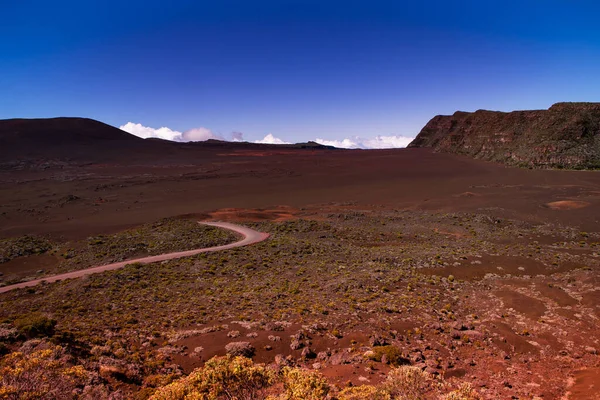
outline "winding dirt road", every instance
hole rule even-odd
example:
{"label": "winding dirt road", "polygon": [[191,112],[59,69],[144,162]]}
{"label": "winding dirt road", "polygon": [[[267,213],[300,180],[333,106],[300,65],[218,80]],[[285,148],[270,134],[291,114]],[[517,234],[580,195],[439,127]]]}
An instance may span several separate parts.
{"label": "winding dirt road", "polygon": [[51,276],[11,285],[0,287],[0,293],[4,293],[16,289],[34,286],[42,282],[50,283],[62,280],[76,278],[121,268],[128,264],[139,263],[146,264],[196,255],[202,253],[224,250],[245,246],[260,242],[266,240],[270,234],[256,231],[250,228],[226,222],[198,222],[201,224],[227,229],[243,235],[243,239],[239,241],[225,245],[211,247],[151,256],[98,266],[57,275]]}

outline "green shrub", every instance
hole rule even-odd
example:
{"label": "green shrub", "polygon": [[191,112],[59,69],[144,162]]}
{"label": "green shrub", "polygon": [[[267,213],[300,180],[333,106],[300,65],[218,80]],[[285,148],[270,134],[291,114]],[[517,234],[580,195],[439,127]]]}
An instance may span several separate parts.
{"label": "green shrub", "polygon": [[397,347],[393,345],[388,345],[384,346],[377,346],[372,349],[374,354],[371,358],[375,361],[382,361],[382,357],[385,355],[387,361],[390,365],[397,366],[408,364],[410,361],[403,357],[401,350]]}
{"label": "green shrub", "polygon": [[33,313],[26,316],[19,318],[14,321],[15,326],[19,332],[29,338],[47,336],[53,336],[56,321],[40,313]]}

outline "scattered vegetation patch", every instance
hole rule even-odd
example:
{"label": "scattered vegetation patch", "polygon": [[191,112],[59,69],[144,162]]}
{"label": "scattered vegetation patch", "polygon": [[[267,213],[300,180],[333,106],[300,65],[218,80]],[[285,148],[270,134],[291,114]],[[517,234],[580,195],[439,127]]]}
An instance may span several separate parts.
{"label": "scattered vegetation patch", "polygon": [[415,400],[426,398],[442,398],[450,400],[476,400],[481,398],[469,385],[462,385],[456,388],[450,383],[424,372],[419,368],[407,366],[392,369],[383,383],[379,385],[363,385],[340,390],[332,388],[320,372],[296,367],[286,367],[279,371],[260,364],[254,364],[250,359],[243,357],[224,356],[211,359],[201,368],[194,370],[191,374],[157,390],[149,399],[154,400],[173,400],[196,399],[204,400],[221,399],[311,400],[337,399],[342,400]]}
{"label": "scattered vegetation patch", "polygon": [[266,399],[266,390],[275,380],[275,375],[273,371],[261,365],[255,365],[249,358],[238,356],[216,357],[208,361],[204,367],[195,370],[188,376],[157,390],[151,398],[153,400],[216,399]]}
{"label": "scattered vegetation patch", "polygon": [[238,238],[234,233],[224,229],[200,224],[196,221],[176,218],[167,218],[129,230],[110,235],[101,235],[90,237],[84,242],[71,243],[64,246],[60,252],[63,258],[62,269],[75,269],[125,260],[134,257],[160,254],[193,249],[217,246],[233,242]]}
{"label": "scattered vegetation patch", "polygon": [[375,361],[384,362],[394,366],[398,366],[403,365],[410,364],[410,360],[403,357],[402,350],[397,347],[393,345],[388,345],[384,346],[377,346],[373,348],[373,354],[371,358]]}
{"label": "scattered vegetation patch", "polygon": [[73,398],[79,394],[83,394],[83,390],[91,375],[82,365],[74,365],[63,347],[47,344],[42,344],[30,352],[14,352],[0,359],[0,399],[50,399]]}
{"label": "scattered vegetation patch", "polygon": [[47,239],[39,237],[26,235],[21,237],[4,239],[0,239],[0,263],[7,262],[18,257],[42,254],[48,251],[52,248],[52,243]]}
{"label": "scattered vegetation patch", "polygon": [[31,313],[31,314],[18,318],[14,322],[14,324],[19,333],[28,338],[51,336],[54,334],[56,323],[56,321],[40,313]]}
{"label": "scattered vegetation patch", "polygon": [[[271,234],[270,240],[247,247],[145,265],[130,264],[120,270],[0,294],[0,342],[5,343],[5,352],[16,352],[28,337],[51,336],[53,342],[71,349],[76,342],[77,363],[102,378],[91,386],[105,386],[107,393],[123,392],[125,397],[149,398],[156,389],[179,382],[188,361],[195,367],[216,354],[227,354],[226,344],[240,342],[255,352],[235,353],[268,362],[282,361],[273,367],[274,381],[259,392],[293,399],[295,381],[308,380],[316,391],[329,387],[326,397],[393,396],[385,372],[409,363],[428,372],[427,386],[440,383],[435,374],[453,373],[456,381],[470,381],[483,392],[480,379],[488,384],[486,396],[541,394],[543,390],[514,384],[510,391],[490,378],[480,356],[506,354],[505,362],[521,372],[524,365],[507,343],[516,341],[524,346],[531,341],[547,347],[541,334],[555,325],[526,320],[517,307],[491,312],[502,303],[489,288],[510,271],[505,264],[489,265],[489,259],[504,259],[535,260],[535,274],[552,274],[566,262],[589,266],[589,270],[577,270],[583,277],[592,275],[600,266],[596,256],[600,234],[551,224],[538,225],[482,214],[380,210],[321,215],[327,222],[304,220],[253,223],[251,227]],[[148,236],[96,236],[72,247],[70,262],[97,259],[90,251],[116,245],[116,254],[126,254],[139,240],[151,247]],[[587,284],[583,278],[559,275],[550,280],[578,299],[578,285]],[[148,228],[161,231],[166,244],[171,231],[188,224],[205,231],[196,222],[179,220]],[[214,230],[219,239],[193,246],[208,246],[236,239],[223,230]],[[476,279],[465,279],[466,272],[486,268],[493,273]],[[520,275],[518,292],[531,290],[533,278]],[[352,367],[356,374],[338,379],[330,371]],[[447,380],[439,393],[450,396],[459,386],[447,387]],[[530,363],[533,372],[532,380],[545,376]],[[550,320],[559,304],[551,304],[547,309]],[[379,335],[386,340],[371,343],[368,338]],[[321,377],[314,369],[330,377],[319,385]],[[201,343],[206,336],[218,346]],[[542,301],[545,291],[531,295]],[[582,239],[586,242],[586,252],[579,250]],[[523,237],[539,239],[538,243],[524,241]],[[355,387],[345,391],[348,378]],[[572,312],[581,312],[581,307],[574,303]],[[528,274],[533,263],[523,262]],[[574,326],[560,325],[566,331]],[[41,317],[56,321],[56,326]]]}

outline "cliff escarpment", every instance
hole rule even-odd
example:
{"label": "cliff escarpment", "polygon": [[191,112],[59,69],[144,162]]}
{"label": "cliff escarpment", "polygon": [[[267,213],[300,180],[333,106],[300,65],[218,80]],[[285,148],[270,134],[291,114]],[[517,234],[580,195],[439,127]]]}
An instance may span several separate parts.
{"label": "cliff escarpment", "polygon": [[450,116],[437,116],[430,120],[415,139],[408,147],[432,148],[436,151],[464,155],[479,159],[526,167],[585,169],[600,168],[600,103],[558,103],[546,110],[500,112],[481,110],[472,113],[459,111]]}

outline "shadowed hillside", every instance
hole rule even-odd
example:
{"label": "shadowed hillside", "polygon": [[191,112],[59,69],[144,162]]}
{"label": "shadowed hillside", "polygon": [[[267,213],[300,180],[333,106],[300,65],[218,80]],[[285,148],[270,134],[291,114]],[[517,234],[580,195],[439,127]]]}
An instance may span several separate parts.
{"label": "shadowed hillside", "polygon": [[0,154],[0,162],[12,164],[35,160],[48,162],[53,161],[95,161],[105,159],[111,160],[131,152],[147,151],[158,148],[159,144],[149,142],[116,128],[98,121],[82,118],[53,118],[49,119],[18,119],[0,120],[0,146],[3,150]]}

